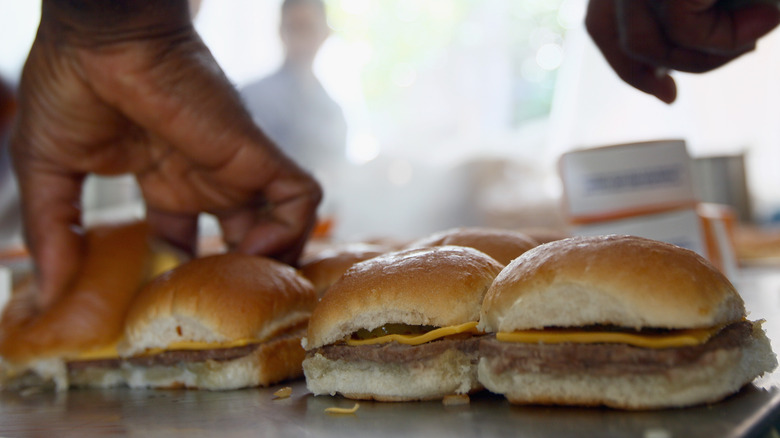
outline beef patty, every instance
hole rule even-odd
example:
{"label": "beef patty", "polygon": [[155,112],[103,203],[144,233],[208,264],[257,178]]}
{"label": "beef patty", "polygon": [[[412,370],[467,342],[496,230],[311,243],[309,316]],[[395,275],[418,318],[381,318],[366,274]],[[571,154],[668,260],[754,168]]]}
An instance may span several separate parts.
{"label": "beef patty", "polygon": [[638,347],[626,344],[596,343],[591,344],[569,343],[551,344],[504,342],[498,340],[493,336],[484,336],[479,345],[479,355],[486,358],[493,372],[498,374],[508,370],[515,372],[538,372],[550,374],[586,373],[596,375],[611,376],[629,374],[640,374],[664,372],[672,368],[703,365],[715,360],[718,351],[739,348],[747,342],[753,329],[753,323],[745,320],[727,326],[703,344],[692,346],[659,349]]}
{"label": "beef patty", "polygon": [[479,340],[481,336],[465,335],[454,335],[418,345],[408,345],[395,342],[354,346],[343,344],[328,345],[309,352],[307,355],[320,354],[330,360],[359,361],[367,361],[379,363],[401,363],[420,362],[438,356],[451,349],[455,349],[472,356],[475,363],[478,359]]}
{"label": "beef patty", "polygon": [[78,361],[71,361],[67,363],[68,371],[96,367],[110,369],[119,368],[123,362],[138,366],[148,367],[157,366],[169,366],[184,362],[203,362],[208,360],[219,361],[225,361],[237,359],[248,355],[255,351],[261,344],[259,343],[254,343],[243,346],[218,349],[196,350],[171,350],[152,355],[147,355],[135,356],[127,358],[117,358],[101,359]]}

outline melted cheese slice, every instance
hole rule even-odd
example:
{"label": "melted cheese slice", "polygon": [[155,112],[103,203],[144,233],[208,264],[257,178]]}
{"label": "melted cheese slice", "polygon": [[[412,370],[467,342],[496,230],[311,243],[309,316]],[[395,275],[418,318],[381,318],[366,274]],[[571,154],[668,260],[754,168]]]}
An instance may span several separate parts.
{"label": "melted cheese slice", "polygon": [[[167,348],[156,348],[145,351],[142,355],[149,356],[159,354],[167,351],[182,350],[202,350],[223,349],[246,346],[247,345],[261,341],[254,339],[240,339],[234,341],[218,343],[214,343],[187,341],[170,343]],[[105,347],[80,353],[71,360],[89,360],[112,359],[119,358],[116,343]]]}
{"label": "melted cheese slice", "polygon": [[393,334],[381,336],[374,338],[358,340],[354,339],[346,339],[347,345],[353,346],[386,343],[395,341],[401,344],[410,345],[419,345],[440,338],[461,333],[479,333],[476,328],[478,322],[474,321],[454,326],[441,327],[430,331],[420,335],[409,335]]}
{"label": "melted cheese slice", "polygon": [[161,251],[153,251],[149,276],[146,280],[150,280],[180,265],[182,261],[182,257],[168,250]]}
{"label": "melted cheese slice", "polygon": [[85,361],[92,360],[111,359],[114,359],[119,357],[116,345],[116,343],[109,345],[104,347],[83,352],[80,353],[75,357],[71,360]]}
{"label": "melted cheese slice", "polygon": [[174,342],[170,344],[165,348],[152,348],[145,351],[143,355],[149,356],[159,354],[167,351],[186,350],[202,350],[225,349],[245,346],[251,344],[261,342],[256,339],[247,338],[218,343],[214,343],[190,341]]}
{"label": "melted cheese slice", "polygon": [[496,334],[496,340],[506,342],[554,344],[561,343],[614,343],[627,344],[645,348],[669,348],[700,345],[721,330],[722,326],[706,329],[698,329],[676,330],[668,333],[658,334],[643,334],[622,332],[561,330],[533,330],[513,332],[500,332]]}

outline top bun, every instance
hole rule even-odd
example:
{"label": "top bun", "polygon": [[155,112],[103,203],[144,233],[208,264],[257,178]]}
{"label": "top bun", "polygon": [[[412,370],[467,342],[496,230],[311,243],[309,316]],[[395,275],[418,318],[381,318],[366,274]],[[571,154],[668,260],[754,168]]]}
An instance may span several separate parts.
{"label": "top bun", "polygon": [[132,299],[153,273],[155,254],[163,251],[152,244],[148,225],[140,222],[126,224],[97,226],[88,230],[85,236],[84,259],[79,273],[72,287],[65,291],[57,301],[43,313],[37,313],[35,283],[29,280],[16,290],[4,313],[0,327],[0,353],[4,359],[19,363],[42,358],[74,357],[83,352],[114,345],[121,336],[125,315]]}
{"label": "top bun", "polygon": [[509,264],[514,259],[530,249],[535,247],[539,244],[536,240],[521,232],[510,230],[494,228],[468,227],[461,227],[441,231],[411,243],[408,248],[418,248],[448,245],[454,245],[474,248],[490,256],[503,265]]}
{"label": "top bun", "polygon": [[359,329],[371,330],[389,323],[416,325],[428,325],[440,327],[477,321],[481,304],[485,293],[502,266],[489,256],[472,248],[453,246],[413,249],[388,253],[353,265],[326,293],[312,315],[309,325],[307,338],[303,340],[304,348],[308,350],[339,341]]}
{"label": "top bun", "polygon": [[329,287],[349,268],[356,263],[382,254],[390,250],[380,245],[361,243],[352,243],[340,246],[327,248],[307,257],[302,261],[300,270],[304,277],[311,281],[318,296],[322,296]]}
{"label": "top bun", "polygon": [[488,332],[501,332],[548,327],[573,327],[597,324],[636,328],[658,328],[673,329],[710,327],[740,320],[745,314],[743,301],[727,278],[702,257],[691,251],[669,244],[637,237],[612,235],[596,237],[577,237],[551,242],[529,251],[506,267],[498,276],[485,298],[479,328]]}
{"label": "top bun", "polygon": [[125,325],[125,338],[119,347],[121,356],[131,355],[155,348],[165,348],[172,343],[185,341],[215,343],[244,339],[263,341],[306,323],[317,300],[311,284],[290,266],[264,257],[235,254],[220,254],[192,260],[157,278],[140,291],[130,308]]}

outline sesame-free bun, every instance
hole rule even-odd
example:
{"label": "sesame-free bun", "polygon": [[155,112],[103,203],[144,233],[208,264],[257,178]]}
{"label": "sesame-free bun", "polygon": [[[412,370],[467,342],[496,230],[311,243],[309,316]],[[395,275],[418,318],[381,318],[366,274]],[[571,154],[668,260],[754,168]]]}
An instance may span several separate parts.
{"label": "sesame-free bun", "polygon": [[[302,364],[305,354],[299,343],[304,330],[299,330],[288,335],[274,338],[256,345],[252,352],[239,358],[228,360],[212,360],[186,361],[175,364],[143,365],[134,365],[131,360],[122,367],[122,383],[132,388],[152,388],[173,389],[182,388],[219,391],[271,385],[286,380],[302,377]],[[91,383],[87,386],[96,386]]]}
{"label": "sesame-free bun", "polygon": [[479,327],[488,332],[502,332],[549,327],[573,327],[596,324],[636,328],[704,328],[737,321],[745,316],[744,303],[728,279],[705,259],[692,251],[669,244],[637,237],[612,235],[595,237],[576,237],[552,242],[534,248],[513,261],[499,274],[485,298]]}
{"label": "sesame-free bun", "polygon": [[390,249],[381,245],[364,243],[350,243],[336,246],[328,247],[306,257],[301,263],[300,270],[304,277],[311,281],[318,296],[321,297],[334,282],[348,269],[356,263],[382,254],[390,251]]}
{"label": "sesame-free bun", "polygon": [[479,250],[490,256],[503,265],[507,264],[520,255],[539,244],[536,240],[526,234],[519,231],[495,228],[471,227],[459,227],[437,232],[409,244],[408,248],[419,248],[449,245],[465,246]]}
{"label": "sesame-free bun", "polygon": [[127,357],[151,349],[164,349],[173,342],[186,342],[223,343],[241,339],[249,339],[261,342],[305,324],[316,302],[312,285],[291,267],[264,257],[235,254],[222,254],[195,259],[157,278],[140,291],[129,310],[125,326],[125,337],[119,348],[120,354]]}
{"label": "sesame-free bun", "polygon": [[23,290],[17,290],[3,315],[0,353],[4,359],[14,362],[23,362],[34,358],[71,356],[92,348],[101,347],[115,341],[121,333],[123,320],[130,301],[142,284],[147,272],[150,250],[147,227],[143,222],[118,226],[102,226],[91,229],[85,234],[85,259],[74,285],[69,289],[45,312],[33,316],[30,306],[37,290],[34,282],[25,283]]}
{"label": "sesame-free bun", "polygon": [[15,376],[29,370],[40,375],[42,381],[53,379],[61,390],[68,385],[64,370],[64,361],[74,358],[85,352],[113,346],[122,335],[124,319],[130,304],[140,288],[153,276],[184,259],[182,255],[152,239],[148,225],[142,221],[130,223],[98,225],[87,230],[85,235],[84,256],[80,270],[73,283],[52,306],[40,313],[35,304],[37,291],[35,282],[30,279],[21,283],[16,289],[3,314],[0,324],[0,355],[3,361],[3,382],[12,384]]}
{"label": "sesame-free bun", "polygon": [[694,252],[669,244],[637,237],[612,235],[597,237],[575,237],[541,245],[515,260],[500,273],[485,297],[479,327],[488,332],[510,332],[518,330],[605,325],[637,330],[646,328],[667,329],[708,328],[718,333],[700,344],[656,349],[620,343],[580,343],[573,341],[558,343],[531,343],[504,341],[489,336],[481,345],[477,379],[491,392],[505,395],[514,404],[599,405],[622,409],[660,409],[719,401],[778,365],[770,344],[759,322],[744,321],[745,311],[742,300],[730,282],[706,260]]}
{"label": "sesame-free bun", "polygon": [[413,325],[448,326],[477,320],[484,295],[491,283],[503,266],[485,254],[472,248],[456,246],[439,247],[412,249],[388,253],[353,265],[326,293],[312,315],[303,347],[309,350],[339,341],[359,329],[371,330],[389,323],[397,323]]}
{"label": "sesame-free bun", "polygon": [[310,354],[304,362],[308,390],[315,395],[339,393],[349,399],[395,402],[443,399],[446,395],[467,394],[483,387],[478,383],[474,355],[455,349],[449,349],[438,355],[432,355],[422,360],[411,363],[351,361],[329,359],[319,353]]}
{"label": "sesame-free bun", "polygon": [[[269,385],[283,380],[302,377],[302,363],[305,353],[300,344],[309,317],[317,300],[311,283],[291,267],[268,258],[230,253],[209,256],[193,260],[154,280],[140,292],[130,308],[125,326],[125,337],[118,347],[120,355],[125,359],[123,380],[126,385],[135,388],[179,388],[225,390]],[[190,351],[194,359],[171,363],[155,360],[155,355],[177,350],[176,342],[204,343],[200,350]],[[253,347],[248,354],[225,360],[208,360],[208,351],[226,348],[233,342],[241,342]],[[148,356],[150,363],[133,361]]]}

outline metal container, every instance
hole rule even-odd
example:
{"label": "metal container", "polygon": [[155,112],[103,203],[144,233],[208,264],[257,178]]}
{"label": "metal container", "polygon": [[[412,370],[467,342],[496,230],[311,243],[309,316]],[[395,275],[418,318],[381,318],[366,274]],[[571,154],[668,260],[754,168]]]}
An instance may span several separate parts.
{"label": "metal container", "polygon": [[691,168],[695,193],[700,201],[729,205],[735,209],[739,222],[748,223],[753,221],[752,206],[747,181],[744,154],[724,155],[693,158]]}

